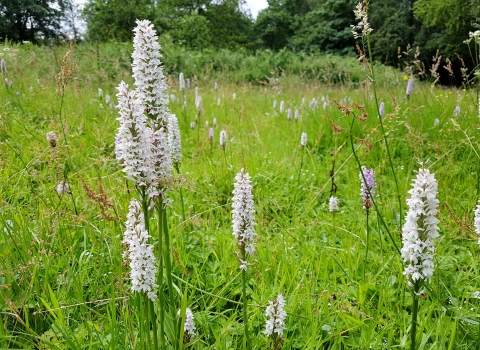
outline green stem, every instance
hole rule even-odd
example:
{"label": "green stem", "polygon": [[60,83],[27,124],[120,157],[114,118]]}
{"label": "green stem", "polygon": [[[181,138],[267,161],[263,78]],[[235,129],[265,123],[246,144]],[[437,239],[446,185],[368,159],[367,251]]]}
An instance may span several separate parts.
{"label": "green stem", "polygon": [[159,264],[158,274],[157,279],[159,287],[158,294],[159,302],[160,304],[159,313],[160,321],[159,319],[160,327],[160,346],[161,350],[165,350],[165,344],[164,321],[165,317],[164,315],[165,305],[163,289],[163,212],[163,203],[160,199],[156,206],[157,211],[158,215],[158,234],[157,253],[157,257]]}
{"label": "green stem", "polygon": [[[383,118],[379,117],[380,126],[385,144],[390,166],[392,171],[396,187],[400,218],[399,223],[400,227],[402,227],[402,206],[400,192],[397,178],[390,152],[388,142],[383,123]],[[377,113],[379,110],[379,105],[377,96],[376,87],[375,74],[371,49],[370,38],[367,34],[367,42],[369,57],[369,65],[371,70],[372,78],[372,83]]]}
{"label": "green stem", "polygon": [[149,300],[148,299],[149,304],[150,314],[153,334],[154,348],[155,349],[159,349],[158,340],[158,336],[157,323],[155,311],[155,304],[153,301]]}
{"label": "green stem", "polygon": [[150,318],[150,302],[146,294],[147,293],[141,293],[143,294],[143,298],[142,303],[144,306],[145,312],[145,328],[144,328],[146,340],[146,348],[149,350],[151,349],[150,334],[150,323],[151,325]]}
{"label": "green stem", "polygon": [[[164,255],[166,271],[168,292],[169,296],[169,301],[171,317],[175,325],[176,313],[176,309],[174,303],[174,298],[172,276],[172,267],[170,254],[171,250],[170,238],[169,234],[166,214],[166,210],[163,210],[163,231],[165,238],[165,248]],[[177,329],[178,328],[174,327],[174,332],[175,332],[173,341],[174,349],[178,349],[178,344]]]}
{"label": "green stem", "polygon": [[416,335],[417,325],[418,305],[419,299],[417,294],[420,288],[420,281],[416,281],[412,290],[413,305],[412,308],[412,315],[411,336],[411,343],[410,350],[416,350]]}
{"label": "green stem", "polygon": [[[185,222],[186,218],[185,213],[184,201],[183,194],[183,189],[184,188],[180,187],[180,196],[182,208],[182,222]],[[176,163],[175,164],[175,168],[177,172],[177,174],[180,174],[179,166],[178,162]]]}
{"label": "green stem", "polygon": [[[401,254],[400,250],[389,230],[387,225],[382,216],[377,206],[376,201],[373,197],[370,192],[370,189],[367,185],[366,187],[369,195],[376,212],[378,216],[386,230],[389,237],[398,253]],[[350,130],[350,140],[352,151],[352,152],[357,163],[364,182],[366,183],[365,175],[363,173],[360,162],[356,153],[353,141],[353,135],[352,131],[355,118],[352,118],[352,122]]]}
{"label": "green stem", "polygon": [[365,284],[366,276],[366,269],[368,257],[369,247],[369,210],[367,207],[366,212],[366,250],[364,264],[363,272],[364,282]]}
{"label": "green stem", "polygon": [[[244,334],[244,349],[250,350],[251,349],[251,345],[249,337],[248,322],[248,308],[246,292],[246,286],[247,282],[246,277],[246,271],[242,269],[242,292],[243,308],[243,312]],[[243,262],[244,260],[245,262],[246,256],[245,247],[242,243],[241,253]]]}

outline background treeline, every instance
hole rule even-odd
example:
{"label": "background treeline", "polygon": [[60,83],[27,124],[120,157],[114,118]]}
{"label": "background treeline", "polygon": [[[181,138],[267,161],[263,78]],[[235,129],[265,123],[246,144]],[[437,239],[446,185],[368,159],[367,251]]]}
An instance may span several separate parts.
{"label": "background treeline", "polygon": [[[353,11],[358,0],[268,0],[268,7],[260,12],[256,20],[251,17],[244,0],[87,0],[82,10],[71,0],[0,0],[0,38],[16,41],[34,41],[57,37],[68,27],[71,35],[80,40],[79,17],[86,21],[86,31],[82,39],[93,42],[123,42],[132,40],[132,30],[138,17],[152,21],[166,43],[190,50],[223,49],[235,50],[243,49],[250,53],[266,49],[277,51],[286,49],[295,52],[348,55],[357,56],[355,45],[360,43],[353,38],[350,25],[356,22]],[[410,66],[411,70],[423,76],[430,76],[434,57],[438,51],[442,58],[437,70],[442,74],[443,82],[461,83],[460,67],[474,68],[472,54],[463,42],[468,36],[468,32],[480,29],[480,0],[371,0],[369,10],[369,22],[374,30],[372,34],[372,51],[376,60],[398,67]],[[455,77],[447,73],[450,68],[447,57],[450,61]]]}

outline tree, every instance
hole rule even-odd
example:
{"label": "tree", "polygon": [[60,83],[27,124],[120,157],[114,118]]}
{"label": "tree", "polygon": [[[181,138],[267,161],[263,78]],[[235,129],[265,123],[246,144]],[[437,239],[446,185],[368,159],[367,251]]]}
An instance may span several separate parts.
{"label": "tree", "polygon": [[85,5],[82,15],[87,24],[87,36],[90,40],[103,41],[109,41],[113,40],[120,41],[130,41],[133,37],[133,29],[136,25],[135,21],[138,19],[147,19],[154,22],[155,4],[155,0],[89,0]]}
{"label": "tree", "polygon": [[71,5],[70,0],[2,0],[0,3],[0,38],[3,40],[7,39],[15,41],[34,41],[50,38],[61,34],[61,22],[63,18],[62,14],[67,5]]}
{"label": "tree", "polygon": [[350,25],[355,23],[353,11],[357,0],[327,0],[322,3],[316,3],[317,8],[310,12],[301,20],[301,24],[299,28],[292,39],[292,47],[296,50],[313,51],[317,51],[325,53],[348,54],[353,54],[355,49],[355,41],[352,34]]}

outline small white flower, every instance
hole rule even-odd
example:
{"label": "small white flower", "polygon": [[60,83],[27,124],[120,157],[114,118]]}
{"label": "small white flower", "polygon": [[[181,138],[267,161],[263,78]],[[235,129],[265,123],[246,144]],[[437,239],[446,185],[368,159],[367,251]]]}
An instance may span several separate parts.
{"label": "small white flower", "polygon": [[373,30],[370,26],[368,22],[367,10],[363,2],[364,1],[362,1],[357,4],[355,11],[354,9],[355,18],[361,21],[356,25],[351,25],[352,29],[352,33],[355,39],[365,37],[370,34]]}
{"label": "small white flower", "polygon": [[210,143],[212,143],[214,138],[214,129],[210,127],[208,131],[208,139]]}
{"label": "small white flower", "polygon": [[214,82],[214,90],[218,90],[218,83],[216,82]]}
{"label": "small white flower", "polygon": [[70,193],[70,186],[68,182],[64,182],[62,181],[58,183],[56,190],[58,194],[58,195],[62,195],[66,193]]}
{"label": "small white flower", "polygon": [[123,243],[127,249],[123,255],[127,260],[131,269],[130,276],[132,284],[131,290],[135,292],[145,293],[150,300],[156,300],[155,288],[157,287],[156,282],[157,269],[155,265],[155,256],[153,253],[153,245],[148,243],[150,236],[145,228],[144,217],[141,207],[138,201],[131,199],[129,207],[129,212],[127,216],[126,227],[123,238]]}
{"label": "small white flower", "polygon": [[285,108],[285,102],[282,100],[280,103],[279,112],[282,113],[284,112]]}
{"label": "small white flower", "polygon": [[268,318],[266,321],[266,328],[264,334],[268,336],[272,336],[277,335],[281,337],[286,327],[285,324],[285,320],[287,315],[284,310],[285,304],[285,300],[280,293],[274,301],[269,301],[269,305],[266,310],[266,317]]}
{"label": "small white flower", "polygon": [[302,147],[305,147],[307,144],[307,136],[306,132],[302,132],[301,137],[300,143]]}
{"label": "small white flower", "polygon": [[109,94],[107,93],[105,97],[105,102],[108,106],[111,102],[111,98]]}
{"label": "small white flower", "polygon": [[329,211],[331,212],[335,212],[339,211],[339,202],[337,197],[331,196],[329,200]]}
{"label": "small white flower", "polygon": [[191,121],[190,124],[190,128],[193,129],[195,128],[196,124],[194,121]]}
{"label": "small white flower", "polygon": [[440,125],[440,121],[437,117],[434,121],[434,127],[436,127]]}
{"label": "small white flower", "polygon": [[[190,308],[186,308],[185,317],[184,330],[185,334],[190,338],[188,339],[193,339],[195,336],[195,330],[196,328],[194,322],[194,316]],[[178,316],[180,316],[180,311],[182,310],[178,310],[177,315]]]}
{"label": "small white flower", "polygon": [[103,96],[103,90],[100,88],[98,88],[98,97],[102,98]]}
{"label": "small white flower", "polygon": [[[233,193],[234,195],[232,203],[233,233],[240,246],[244,248],[247,254],[252,255],[255,250],[255,225],[256,225],[254,216],[255,212],[252,191],[249,174],[244,172],[244,169],[240,169],[242,170],[236,175]],[[247,269],[247,262],[240,259],[242,271]]]}
{"label": "small white flower", "polygon": [[461,112],[460,107],[461,106],[457,105],[454,110],[454,117],[458,117],[457,118],[459,117]]}
{"label": "small white flower", "polygon": [[299,110],[297,109],[295,109],[295,113],[294,116],[295,120],[298,120],[299,118]]}
{"label": "small white flower", "polygon": [[226,146],[227,136],[226,131],[224,130],[223,129],[220,133],[220,145],[224,150]]}
{"label": "small white flower", "polygon": [[433,275],[434,267],[433,261],[435,252],[434,239],[438,237],[438,226],[439,220],[435,217],[438,213],[437,184],[434,176],[427,168],[421,168],[418,172],[412,188],[409,192],[410,196],[407,200],[407,204],[409,208],[404,225],[402,229],[402,236],[403,246],[401,250],[401,254],[405,264],[405,268],[404,273],[407,277],[409,285],[413,285],[416,281],[426,281]]}
{"label": "small white flower", "polygon": [[219,98],[217,98],[217,106],[221,106],[221,99]]}
{"label": "small white flower", "polygon": [[235,102],[236,99],[236,93],[233,93],[232,98]]}
{"label": "small white flower", "polygon": [[178,120],[175,114],[169,114],[168,125],[168,145],[173,163],[176,164],[180,162],[182,158],[180,128],[179,130]]}

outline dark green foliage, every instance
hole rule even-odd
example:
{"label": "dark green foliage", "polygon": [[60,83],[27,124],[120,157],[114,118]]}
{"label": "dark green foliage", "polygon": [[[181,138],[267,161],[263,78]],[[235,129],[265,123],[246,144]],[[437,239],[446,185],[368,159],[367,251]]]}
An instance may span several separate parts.
{"label": "dark green foliage", "polygon": [[95,41],[109,41],[113,40],[120,41],[130,41],[133,37],[132,29],[136,26],[135,19],[153,19],[154,12],[152,0],[133,0],[129,1],[123,0],[91,0],[87,2],[83,11],[83,16],[87,23],[88,33],[88,39]]}
{"label": "dark green foliage", "polygon": [[353,54],[355,47],[355,41],[352,34],[350,25],[355,23],[353,9],[357,0],[327,0],[321,7],[308,13],[301,21],[299,28],[292,41],[292,45],[296,50],[313,51],[341,54]]}
{"label": "dark green foliage", "polygon": [[67,6],[72,4],[67,0],[2,0],[0,3],[0,40],[27,41],[34,42],[38,40],[50,38],[61,34],[60,27],[60,23],[63,18],[63,13]]}

